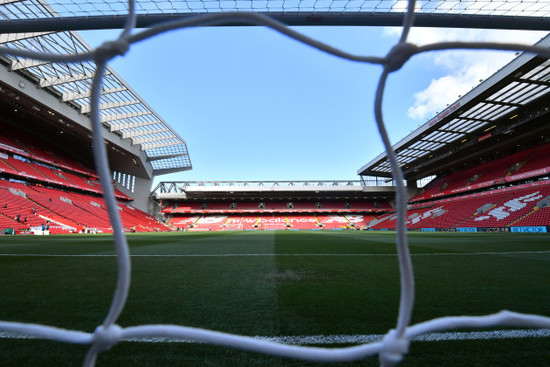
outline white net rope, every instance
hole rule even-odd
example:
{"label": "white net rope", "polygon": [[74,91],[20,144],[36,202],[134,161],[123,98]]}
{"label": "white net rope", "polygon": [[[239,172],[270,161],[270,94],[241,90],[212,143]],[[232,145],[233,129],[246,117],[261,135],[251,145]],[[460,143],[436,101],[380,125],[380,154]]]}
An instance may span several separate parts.
{"label": "white net rope", "polygon": [[[134,338],[157,337],[166,337],[206,343],[277,356],[311,361],[334,362],[351,361],[378,355],[382,366],[393,366],[399,363],[407,352],[410,340],[415,337],[432,332],[462,328],[508,327],[550,328],[550,317],[505,311],[483,316],[448,316],[410,325],[415,296],[414,275],[406,237],[406,193],[403,181],[403,176],[390,143],[383,120],[382,107],[385,86],[389,74],[398,70],[413,56],[425,52],[447,49],[479,49],[523,51],[550,58],[550,49],[532,45],[473,42],[449,42],[417,46],[406,41],[414,20],[415,0],[409,0],[402,33],[398,43],[383,57],[355,55],[340,50],[305,36],[266,16],[254,13],[227,13],[202,16],[190,19],[169,22],[133,34],[136,16],[135,3],[131,0],[128,5],[129,11],[125,28],[117,39],[105,43],[91,52],[71,55],[48,54],[0,47],[0,54],[25,57],[50,62],[69,62],[93,61],[96,66],[91,95],[94,157],[114,233],[114,244],[117,256],[118,278],[110,309],[104,321],[93,333],[71,330],[36,324],[0,321],[0,331],[61,342],[89,345],[89,350],[84,359],[83,366],[94,366],[98,354],[109,349],[122,340]],[[289,37],[326,53],[349,60],[379,65],[383,68],[379,81],[374,104],[376,122],[387,153],[396,187],[397,236],[396,240],[400,271],[401,291],[397,325],[385,335],[382,341],[343,348],[325,348],[296,346],[215,331],[174,325],[144,325],[121,328],[116,322],[126,303],[131,278],[130,273],[131,266],[128,246],[122,228],[113,191],[103,138],[99,110],[99,104],[103,77],[109,60],[127,52],[131,45],[170,30],[199,26],[214,25],[233,22],[245,23],[269,27]]]}

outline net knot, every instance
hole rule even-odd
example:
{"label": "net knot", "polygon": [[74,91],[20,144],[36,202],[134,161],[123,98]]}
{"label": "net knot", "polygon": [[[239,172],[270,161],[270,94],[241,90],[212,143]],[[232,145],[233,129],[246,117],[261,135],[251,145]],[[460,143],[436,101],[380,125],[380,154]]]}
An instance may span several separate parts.
{"label": "net knot", "polygon": [[124,40],[118,40],[112,41],[107,41],[95,49],[94,53],[94,57],[96,61],[107,61],[117,56],[123,56],[128,50],[130,46],[128,42]]}
{"label": "net knot", "polygon": [[119,325],[113,324],[106,328],[102,325],[98,326],[95,331],[93,335],[92,342],[100,351],[106,351],[118,343],[118,342],[122,337],[122,329]]}
{"label": "net knot", "polygon": [[396,330],[392,329],[385,335],[382,341],[383,345],[382,349],[379,355],[381,366],[388,367],[394,366],[400,362],[405,354],[408,353],[409,345],[410,344],[409,340],[397,334]]}
{"label": "net knot", "polygon": [[392,47],[392,48],[386,56],[384,65],[386,69],[390,72],[392,72],[400,69],[413,55],[417,53],[418,48],[416,45],[403,42],[401,42]]}

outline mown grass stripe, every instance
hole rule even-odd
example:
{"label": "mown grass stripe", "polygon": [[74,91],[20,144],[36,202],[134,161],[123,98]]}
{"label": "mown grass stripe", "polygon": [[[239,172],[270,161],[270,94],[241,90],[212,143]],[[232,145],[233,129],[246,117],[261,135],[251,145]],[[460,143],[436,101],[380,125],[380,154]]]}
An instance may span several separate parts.
{"label": "mown grass stripe", "polygon": [[[390,254],[349,253],[298,253],[294,254],[290,253],[233,253],[229,254],[131,254],[130,257],[354,257],[358,256],[369,257],[393,257],[398,256],[394,253]],[[477,252],[451,253],[447,252],[435,253],[413,253],[410,255],[414,257],[425,256],[467,256],[500,255],[535,254],[550,254],[550,250],[546,251],[505,251],[483,252]],[[30,254],[10,253],[1,253],[0,257],[115,257],[115,254],[46,254],[34,253]]]}

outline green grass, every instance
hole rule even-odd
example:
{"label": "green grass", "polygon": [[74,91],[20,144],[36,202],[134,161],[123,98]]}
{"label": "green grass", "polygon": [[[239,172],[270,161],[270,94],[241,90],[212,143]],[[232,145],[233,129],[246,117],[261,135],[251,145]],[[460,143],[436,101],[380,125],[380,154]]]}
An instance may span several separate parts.
{"label": "green grass", "polygon": [[[385,232],[293,232],[260,232],[145,234],[128,236],[132,255],[144,255],[132,257],[132,281],[128,302],[118,322],[122,326],[165,323],[199,327],[247,335],[276,336],[362,334],[383,334],[395,326],[399,300],[399,277],[394,234]],[[482,315],[503,309],[545,315],[550,315],[550,252],[549,235],[498,233],[409,233],[417,289],[413,323],[448,315]],[[91,332],[101,323],[108,310],[116,280],[116,259],[112,257],[53,257],[48,255],[113,254],[112,238],[108,236],[73,236],[0,237],[0,254],[32,254],[36,256],[0,256],[0,320],[30,322]],[[435,342],[415,342],[401,366],[547,366],[550,359],[550,338]],[[97,366],[195,365],[200,366],[308,366],[317,364],[289,360],[201,344],[181,343],[124,343],[99,356]],[[0,339],[0,366],[19,366],[81,365],[87,347],[40,340]],[[376,357],[343,366],[378,366]]]}

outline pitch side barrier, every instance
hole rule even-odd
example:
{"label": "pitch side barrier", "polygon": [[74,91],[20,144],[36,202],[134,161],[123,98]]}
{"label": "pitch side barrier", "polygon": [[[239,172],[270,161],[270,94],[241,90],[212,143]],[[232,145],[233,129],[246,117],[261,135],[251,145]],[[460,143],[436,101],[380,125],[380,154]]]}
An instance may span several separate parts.
{"label": "pitch side barrier", "polygon": [[[408,229],[409,232],[504,232],[527,233],[550,233],[550,226],[513,226],[511,227],[467,227],[445,228],[416,228]],[[386,231],[395,230],[395,228],[391,228],[375,229],[370,228],[366,230],[375,231]]]}

